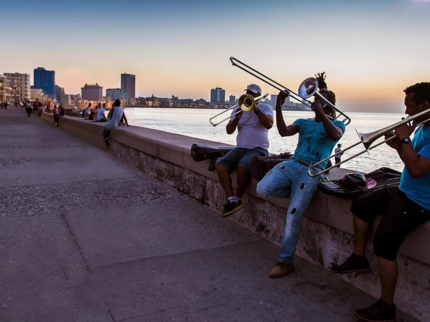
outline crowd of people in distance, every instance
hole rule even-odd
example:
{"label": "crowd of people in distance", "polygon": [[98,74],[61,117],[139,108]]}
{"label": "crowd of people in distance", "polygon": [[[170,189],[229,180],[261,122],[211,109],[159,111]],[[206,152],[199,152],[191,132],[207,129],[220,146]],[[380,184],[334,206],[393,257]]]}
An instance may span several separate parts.
{"label": "crowd of people in distance", "polygon": [[[419,116],[412,124],[406,123],[387,134],[386,138],[396,136],[386,144],[396,150],[405,167],[402,174],[399,187],[381,188],[360,196],[352,204],[353,223],[355,239],[353,253],[343,263],[332,265],[331,271],[338,274],[355,273],[367,273],[371,270],[366,255],[366,247],[374,218],[378,215],[383,215],[374,238],[374,252],[377,258],[381,287],[381,297],[377,302],[367,308],[355,310],[356,316],[365,321],[396,321],[396,310],[394,300],[398,271],[396,256],[401,245],[411,231],[430,219],[430,129],[429,112],[426,116]],[[275,111],[277,130],[282,137],[299,134],[298,143],[295,151],[291,158],[276,165],[257,185],[257,194],[264,198],[289,198],[285,228],[280,248],[278,262],[267,275],[271,278],[283,278],[295,271],[293,260],[299,238],[301,219],[317,190],[318,182],[323,178],[315,173],[324,169],[326,165],[322,163],[310,170],[315,176],[308,175],[309,166],[328,157],[346,130],[344,123],[335,119],[335,111],[330,105],[335,105],[336,101],[335,93],[329,90],[325,81],[325,73],[317,74],[319,93],[324,97],[325,101],[316,96],[311,108],[315,114],[314,118],[298,119],[287,127],[281,108],[290,93],[282,91],[278,94]],[[220,183],[227,197],[226,203],[221,210],[222,216],[228,216],[243,208],[242,197],[251,179],[251,159],[255,156],[267,156],[269,144],[268,131],[272,128],[274,120],[272,107],[263,103],[257,103],[250,112],[244,113],[237,107],[233,109],[230,120],[226,127],[227,134],[232,134],[237,130],[237,146],[216,163],[216,169]],[[413,116],[430,109],[430,82],[423,82],[405,88],[405,114]],[[255,98],[263,94],[259,85],[252,84],[247,86],[246,93]],[[231,173],[237,169],[237,190],[233,191]],[[341,160],[342,151],[339,143],[334,153],[337,153],[335,167]],[[415,131],[414,138],[409,138]]]}
{"label": "crowd of people in distance", "polygon": [[110,131],[113,127],[124,125],[129,126],[124,110],[121,107],[121,100],[115,100],[113,107],[109,111],[108,115],[106,117],[106,104],[104,103],[102,104],[100,103],[93,108],[91,106],[91,102],[82,112],[82,117],[86,120],[97,122],[101,122],[106,123],[102,132],[103,136],[103,141],[107,148],[109,145],[108,141],[110,137],[109,138]]}

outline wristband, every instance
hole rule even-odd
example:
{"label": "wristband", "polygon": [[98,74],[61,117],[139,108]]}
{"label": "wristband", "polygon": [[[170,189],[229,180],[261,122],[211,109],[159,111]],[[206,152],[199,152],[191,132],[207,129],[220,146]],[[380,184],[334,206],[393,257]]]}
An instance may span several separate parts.
{"label": "wristband", "polygon": [[402,144],[410,144],[411,142],[411,141],[409,137],[406,137],[400,140],[401,145]]}

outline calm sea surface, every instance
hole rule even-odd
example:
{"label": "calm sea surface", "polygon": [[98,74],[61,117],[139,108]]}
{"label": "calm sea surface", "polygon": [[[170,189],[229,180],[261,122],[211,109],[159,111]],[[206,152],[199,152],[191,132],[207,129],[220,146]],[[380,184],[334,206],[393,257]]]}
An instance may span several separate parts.
{"label": "calm sea surface", "polygon": [[[126,108],[126,114],[130,125],[145,127],[188,136],[198,138],[235,145],[236,134],[228,135],[225,130],[226,121],[214,128],[209,122],[209,118],[220,112],[216,110],[202,109],[153,108]],[[374,131],[399,121],[404,114],[362,113],[351,113],[347,114],[352,120],[340,142],[344,148],[358,141],[358,136],[356,132],[366,133]],[[399,171],[403,170],[403,164],[394,150],[384,145],[341,165],[345,168],[368,172],[381,167],[388,167]],[[293,153],[298,140],[298,136],[280,138],[275,124],[269,132],[270,145],[269,152],[278,153],[288,151]],[[300,112],[284,111],[283,114],[287,125],[299,118],[309,118],[314,116],[312,112]],[[346,152],[341,158],[346,158],[362,150],[362,145]],[[221,116],[227,116],[231,112],[227,112]]]}

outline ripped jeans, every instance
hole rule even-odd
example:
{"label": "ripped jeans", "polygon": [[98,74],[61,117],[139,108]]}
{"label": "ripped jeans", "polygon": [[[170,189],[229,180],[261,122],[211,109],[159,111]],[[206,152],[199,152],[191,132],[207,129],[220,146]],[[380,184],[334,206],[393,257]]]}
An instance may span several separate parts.
{"label": "ripped jeans", "polygon": [[[319,181],[319,177],[312,178],[307,173],[309,167],[294,160],[290,159],[275,166],[257,185],[257,192],[261,197],[284,198],[290,198],[290,202],[288,207],[286,224],[282,241],[280,248],[280,255],[279,262],[292,263],[299,237],[301,217],[308,207],[317,189],[317,185]],[[313,174],[320,170],[317,168],[313,168]]]}

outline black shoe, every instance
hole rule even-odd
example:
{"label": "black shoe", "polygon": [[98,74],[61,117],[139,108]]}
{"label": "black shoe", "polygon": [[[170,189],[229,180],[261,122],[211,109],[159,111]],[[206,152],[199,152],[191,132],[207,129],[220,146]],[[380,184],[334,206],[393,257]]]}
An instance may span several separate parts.
{"label": "black shoe", "polygon": [[367,273],[371,271],[369,263],[366,257],[364,256],[359,256],[353,253],[343,264],[337,265],[333,265],[330,269],[332,272],[341,274],[354,273]]}
{"label": "black shoe", "polygon": [[230,215],[241,209],[243,206],[242,202],[240,201],[236,202],[230,202],[224,205],[222,209],[222,216],[225,217]]}
{"label": "black shoe", "polygon": [[396,309],[395,304],[391,305],[381,300],[379,300],[368,308],[355,310],[354,312],[356,316],[365,321],[395,321],[396,319]]}

